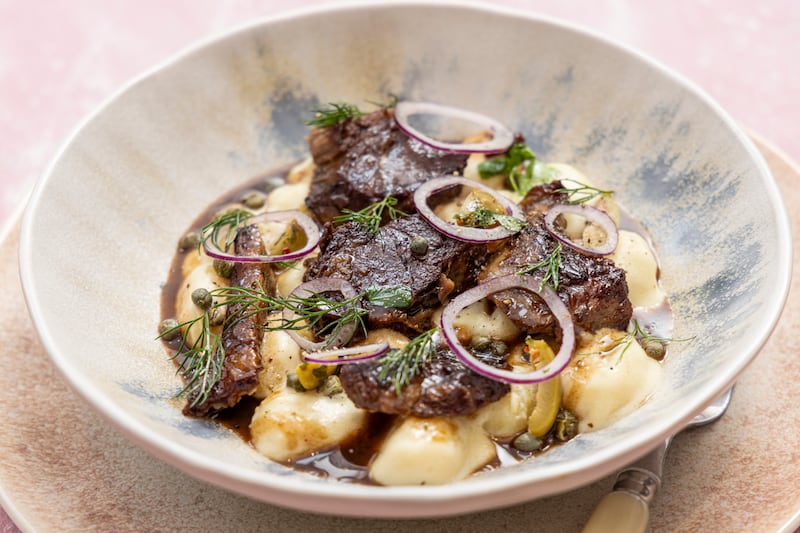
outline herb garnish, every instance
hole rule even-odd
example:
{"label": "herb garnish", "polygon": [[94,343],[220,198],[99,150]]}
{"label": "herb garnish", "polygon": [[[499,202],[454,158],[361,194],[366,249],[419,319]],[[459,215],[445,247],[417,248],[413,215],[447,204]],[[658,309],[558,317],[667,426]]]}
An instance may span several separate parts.
{"label": "herb garnish", "polygon": [[478,166],[479,173],[482,178],[486,178],[507,173],[510,186],[519,196],[524,196],[533,186],[551,182],[558,174],[553,168],[538,162],[534,153],[528,146],[522,143],[515,143],[506,151],[504,155],[488,159],[482,162]]}
{"label": "herb garnish", "polygon": [[566,203],[573,204],[581,204],[590,201],[599,196],[605,196],[613,194],[613,191],[609,190],[604,190],[578,182],[571,180],[574,183],[578,184],[579,186],[575,188],[570,188],[562,187],[555,192],[567,194],[569,198]]}
{"label": "herb garnish", "polygon": [[[599,354],[611,353],[622,345],[622,350],[621,350],[615,364],[619,364],[627,350],[629,349],[634,341],[640,341],[640,344],[649,357],[660,360],[665,355],[665,346],[674,342],[685,342],[694,339],[693,337],[679,339],[654,336],[641,327],[637,319],[632,320],[632,328],[623,336],[617,339],[602,352],[595,352]],[[590,353],[582,355],[592,355],[595,353]]]}
{"label": "herb garnish", "polygon": [[[234,245],[238,230],[245,221],[254,216],[254,213],[243,209],[233,209],[215,218],[204,226],[201,231],[198,246],[202,247],[206,242],[210,241],[218,250],[227,251]],[[221,244],[220,240],[225,240]]]}
{"label": "herb garnish", "polygon": [[[212,331],[210,316],[210,309],[206,309],[202,315],[186,326],[181,336],[181,341],[173,359],[180,357],[178,372],[182,372],[187,381],[184,387],[177,393],[178,397],[185,396],[191,398],[191,409],[207,400],[216,382],[221,378],[224,358],[224,350],[220,336]],[[192,345],[188,347],[188,337],[191,326],[199,322],[201,328],[200,333]],[[158,338],[169,337],[180,331],[184,324],[179,324],[162,332]]]}
{"label": "herb garnish", "polygon": [[[171,327],[160,333],[159,339],[171,338],[177,332],[183,332],[175,357],[180,357],[181,361],[178,369],[188,380],[186,385],[176,396],[191,396],[191,408],[206,401],[216,382],[220,379],[225,354],[220,335],[216,334],[212,328],[211,315],[226,306],[235,308],[238,312],[228,313],[224,322],[224,329],[232,327],[240,321],[259,313],[271,313],[288,309],[294,312],[295,316],[287,320],[282,315],[271,320],[262,327],[267,331],[312,329],[316,336],[333,339],[348,325],[355,324],[354,333],[359,330],[366,334],[365,316],[370,312],[358,304],[363,298],[375,306],[405,308],[411,304],[411,292],[407,287],[372,286],[362,293],[344,300],[336,300],[319,293],[312,293],[306,296],[291,295],[287,297],[271,296],[259,288],[239,287],[223,287],[208,291],[212,302],[202,315]],[[201,330],[195,341],[190,346],[188,340],[189,331],[198,324]],[[346,338],[344,345],[351,340]]]}
{"label": "herb garnish", "polygon": [[409,307],[412,302],[412,291],[410,287],[400,285],[391,287],[385,286],[371,286],[367,288],[364,294],[368,301],[373,305],[382,307],[405,308]]}
{"label": "herb garnish", "polygon": [[393,349],[378,360],[381,367],[378,379],[383,380],[390,376],[397,394],[399,397],[403,388],[408,385],[413,378],[432,356],[435,350],[435,345],[433,337],[439,328],[431,328],[413,339],[401,349]]}
{"label": "herb garnish", "polygon": [[306,122],[306,125],[321,128],[332,126],[340,123],[348,119],[355,118],[359,118],[365,115],[358,107],[352,104],[344,102],[330,102],[327,107],[316,109],[314,118]]}
{"label": "herb garnish", "polygon": [[531,264],[524,264],[517,273],[519,275],[529,274],[536,270],[544,268],[544,274],[540,283],[540,289],[548,285],[554,290],[558,290],[559,274],[561,266],[561,258],[562,244],[558,240],[555,247],[547,256],[537,263]]}
{"label": "herb garnish", "polygon": [[498,213],[482,206],[478,206],[477,208],[465,215],[456,215],[455,218],[458,224],[472,227],[485,228],[498,224],[507,230],[513,233],[518,232],[527,225],[526,221],[517,218],[510,215]]}
{"label": "herb garnish", "polygon": [[395,220],[402,216],[408,216],[408,214],[394,207],[398,203],[398,199],[390,195],[386,195],[383,199],[364,208],[358,211],[353,211],[349,209],[343,209],[342,214],[333,218],[334,224],[339,224],[352,221],[360,224],[369,229],[371,233],[376,233],[380,227],[384,217],[384,211],[390,220]]}

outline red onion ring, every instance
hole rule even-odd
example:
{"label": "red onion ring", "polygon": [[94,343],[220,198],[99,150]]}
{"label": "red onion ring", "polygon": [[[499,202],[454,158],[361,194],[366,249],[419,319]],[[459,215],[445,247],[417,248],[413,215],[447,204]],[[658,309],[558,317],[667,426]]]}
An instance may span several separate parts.
{"label": "red onion ring", "polygon": [[244,224],[251,225],[261,222],[288,222],[295,220],[306,234],[307,242],[303,248],[280,255],[263,255],[239,256],[223,251],[209,239],[204,242],[204,246],[207,256],[214,258],[232,262],[269,263],[294,260],[305,256],[312,252],[318,245],[321,234],[319,227],[310,217],[297,210],[284,210],[264,213],[248,217]]}
{"label": "red onion ring", "polygon": [[[328,277],[321,277],[302,284],[297,287],[290,293],[289,298],[296,296],[300,298],[305,298],[312,295],[327,292],[340,292],[347,300],[355,297],[357,293],[350,283],[343,279]],[[351,338],[357,325],[351,322],[343,326],[336,337],[318,342],[311,341],[292,329],[285,330],[299,346],[308,352],[314,352],[323,350],[330,346],[339,347]],[[284,320],[288,322],[295,319],[295,313],[292,309],[284,307],[282,314]]]}
{"label": "red onion ring", "polygon": [[[544,219],[546,229],[555,239],[585,254],[593,256],[605,256],[614,252],[618,243],[618,229],[612,218],[602,210],[583,204],[558,204],[549,209]],[[557,229],[555,223],[558,216],[565,213],[574,214],[584,217],[590,222],[598,225],[606,234],[606,242],[600,247],[589,248],[573,241]]]}
{"label": "red onion ring", "polygon": [[[319,364],[346,364],[371,360],[381,356],[388,352],[390,348],[387,342],[370,344],[338,349],[319,351],[308,354],[303,356],[304,361]],[[356,355],[353,357],[340,358],[343,356],[349,356]]]}
{"label": "red onion ring", "polygon": [[501,226],[490,228],[476,228],[454,224],[439,217],[428,205],[427,201],[430,196],[443,190],[459,185],[469,187],[483,191],[489,194],[505,208],[506,214],[525,221],[525,216],[517,204],[486,185],[466,178],[454,176],[444,176],[429,180],[416,189],[414,196],[415,207],[421,216],[432,226],[440,232],[448,236],[461,241],[476,243],[492,242],[510,237],[514,233]]}
{"label": "red onion ring", "polygon": [[[567,307],[553,290],[546,286],[540,288],[540,281],[532,276],[512,274],[491,279],[462,293],[454,299],[444,308],[441,319],[441,331],[448,345],[462,362],[475,372],[491,379],[512,384],[533,384],[548,380],[562,372],[568,365],[575,347],[575,331],[571,315]],[[546,303],[562,331],[561,347],[551,362],[539,369],[528,372],[514,372],[497,368],[481,362],[459,342],[454,325],[454,321],[459,312],[469,305],[499,291],[518,288],[538,295]]]}
{"label": "red onion ring", "polygon": [[[398,126],[404,133],[426,145],[439,150],[458,153],[502,154],[514,143],[514,133],[500,122],[481,114],[466,110],[427,102],[411,102],[405,101],[397,103],[394,109],[394,117]],[[483,130],[488,132],[493,136],[490,141],[475,143],[461,143],[444,141],[432,138],[413,127],[409,121],[411,115],[430,114],[468,121],[480,125]]]}

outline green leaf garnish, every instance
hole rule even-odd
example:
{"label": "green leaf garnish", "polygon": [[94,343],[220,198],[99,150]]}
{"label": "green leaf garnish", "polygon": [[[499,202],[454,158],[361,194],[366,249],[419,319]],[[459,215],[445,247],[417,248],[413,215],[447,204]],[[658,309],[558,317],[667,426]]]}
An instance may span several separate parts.
{"label": "green leaf garnish", "polygon": [[[286,320],[282,314],[272,319],[263,327],[265,331],[294,330],[311,329],[318,338],[334,339],[344,327],[355,323],[355,331],[367,332],[366,315],[370,312],[358,304],[364,298],[375,306],[406,308],[411,304],[411,289],[403,286],[388,287],[374,286],[351,298],[337,300],[318,293],[312,293],[306,296],[291,295],[287,297],[271,296],[260,288],[240,287],[224,287],[211,290],[212,304],[203,314],[163,331],[157,338],[168,338],[176,332],[182,331],[182,339],[175,356],[181,358],[179,368],[187,380],[187,385],[176,395],[191,397],[191,408],[206,401],[216,382],[220,379],[225,355],[221,337],[213,331],[210,316],[227,306],[228,312],[222,330],[233,327],[242,320],[259,313],[273,313],[287,309],[294,311],[295,317]],[[199,323],[202,330],[191,347],[188,343],[188,331]],[[234,307],[238,312],[229,312]],[[343,344],[347,344],[351,339],[346,339]]]}
{"label": "green leaf garnish", "polygon": [[579,186],[575,188],[569,188],[565,187],[559,188],[556,192],[567,194],[569,198],[567,203],[574,204],[581,204],[590,201],[599,196],[607,196],[613,194],[613,191],[601,189],[591,186],[572,180],[569,180],[579,185]]}
{"label": "green leaf garnish", "polygon": [[517,218],[510,215],[498,213],[482,206],[479,206],[466,215],[456,215],[455,218],[460,225],[482,228],[487,228],[498,224],[507,230],[513,233],[518,232],[527,225],[526,221]]}
{"label": "green leaf garnish", "polygon": [[413,378],[432,356],[435,351],[435,344],[432,338],[439,328],[433,328],[422,333],[413,339],[401,349],[394,349],[377,360],[381,366],[379,374],[380,381],[391,377],[397,396],[401,394],[403,388],[408,385]]}
{"label": "green leaf garnish", "polygon": [[561,266],[561,259],[562,243],[558,241],[555,247],[547,256],[537,263],[531,264],[524,264],[517,273],[519,275],[529,274],[540,269],[544,269],[544,274],[540,283],[540,289],[548,285],[554,290],[558,290],[559,274]]}
{"label": "green leaf garnish", "polygon": [[306,122],[306,125],[321,128],[332,126],[340,123],[348,119],[359,118],[365,115],[356,105],[343,102],[331,102],[325,107],[315,110],[315,114],[314,118]]}
{"label": "green leaf garnish", "polygon": [[201,247],[210,240],[217,249],[227,252],[234,245],[235,239],[239,228],[250,218],[255,215],[251,212],[243,209],[234,209],[220,215],[204,226],[200,233],[200,240],[198,246]]}
{"label": "green leaf garnish", "polygon": [[407,308],[412,304],[412,292],[410,288],[406,286],[395,286],[391,287],[383,286],[372,286],[365,290],[365,297],[371,304],[382,307]]}
{"label": "green leaf garnish", "polygon": [[354,211],[347,209],[342,209],[342,214],[333,218],[334,224],[339,224],[349,222],[356,222],[366,227],[373,233],[377,233],[385,215],[391,220],[395,220],[401,216],[407,216],[408,214],[394,207],[398,202],[397,198],[388,195],[380,201],[372,204],[358,211]]}
{"label": "green leaf garnish", "polygon": [[522,143],[515,143],[503,155],[485,160],[477,166],[481,177],[486,178],[503,174],[507,175],[511,189],[523,197],[533,186],[551,182],[557,177],[557,171],[549,166],[538,162],[534,153],[528,146]]}

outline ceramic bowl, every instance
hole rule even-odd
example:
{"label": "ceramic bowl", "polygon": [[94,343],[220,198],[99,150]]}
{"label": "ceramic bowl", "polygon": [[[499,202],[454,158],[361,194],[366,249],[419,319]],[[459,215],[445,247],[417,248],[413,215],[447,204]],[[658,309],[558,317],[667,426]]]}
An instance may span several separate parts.
{"label": "ceramic bowl", "polygon": [[[553,20],[461,3],[360,4],[300,12],[251,24],[198,45],[133,81],[84,121],[64,145],[34,191],[23,222],[20,258],[24,292],[41,341],[66,380],[88,403],[141,447],[196,477],[259,500],[307,510],[348,515],[421,517],[481,510],[566,491],[608,475],[674,432],[734,381],[761,348],[777,320],[787,292],[792,254],[787,218],[776,185],[759,153],[731,118],[701,90],[641,54],[580,29]],[[673,304],[676,337],[694,337],[694,341],[674,344],[664,365],[664,379],[647,404],[606,429],[586,434],[533,460],[443,486],[377,487],[319,479],[266,460],[235,434],[211,422],[183,417],[172,398],[181,385],[157,335],[161,291],[179,237],[201,211],[224,192],[260,174],[304,157],[309,111],[331,101],[382,102],[389,93],[408,99],[433,101],[482,112],[520,131],[542,160],[572,163],[617,193],[617,197],[651,233],[661,262],[662,283]]]}

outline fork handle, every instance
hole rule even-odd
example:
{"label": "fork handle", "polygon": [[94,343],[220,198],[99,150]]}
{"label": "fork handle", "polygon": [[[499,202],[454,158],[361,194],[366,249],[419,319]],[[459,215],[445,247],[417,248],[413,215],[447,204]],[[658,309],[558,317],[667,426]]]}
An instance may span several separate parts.
{"label": "fork handle", "polygon": [[599,502],[589,520],[583,528],[582,533],[642,533],[647,530],[649,519],[649,505],[642,497],[630,492],[617,490],[606,494]]}

